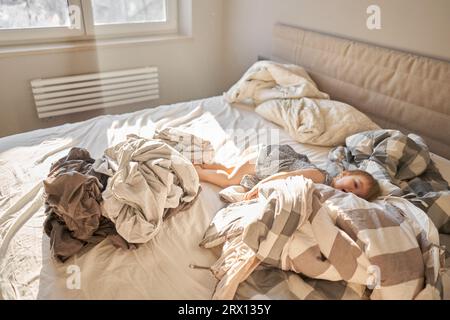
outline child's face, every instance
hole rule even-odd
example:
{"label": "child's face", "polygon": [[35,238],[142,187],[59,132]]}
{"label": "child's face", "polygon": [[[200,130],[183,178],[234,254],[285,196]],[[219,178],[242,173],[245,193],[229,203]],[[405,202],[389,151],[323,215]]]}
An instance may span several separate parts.
{"label": "child's face", "polygon": [[345,192],[350,192],[362,198],[366,198],[368,195],[370,190],[370,186],[368,182],[368,179],[362,176],[358,175],[347,175],[337,179],[334,183],[335,188]]}

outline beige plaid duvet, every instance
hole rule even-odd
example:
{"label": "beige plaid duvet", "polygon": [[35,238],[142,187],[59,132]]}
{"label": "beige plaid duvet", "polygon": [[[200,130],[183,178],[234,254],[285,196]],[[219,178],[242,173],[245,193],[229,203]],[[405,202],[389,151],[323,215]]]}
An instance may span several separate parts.
{"label": "beige plaid duvet", "polygon": [[[322,185],[315,185],[309,180],[302,177],[290,177],[285,180],[273,181],[264,185],[260,191],[260,200],[265,204],[259,212],[248,213],[254,217],[243,229],[242,233],[226,240],[222,255],[212,269],[219,281],[214,298],[219,299],[246,298],[299,299],[415,299],[421,298],[434,299],[441,298],[440,278],[439,274],[442,262],[442,252],[439,247],[438,232],[425,213],[404,199],[391,197],[371,203],[357,197]],[[242,206],[248,205],[243,201]]]}

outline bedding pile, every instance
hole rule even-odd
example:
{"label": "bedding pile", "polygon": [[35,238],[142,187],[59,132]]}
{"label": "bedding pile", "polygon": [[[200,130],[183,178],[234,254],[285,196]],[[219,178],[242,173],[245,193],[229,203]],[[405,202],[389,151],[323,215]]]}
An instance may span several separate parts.
{"label": "bedding pile", "polygon": [[407,135],[395,130],[374,130],[356,134],[348,137],[345,144],[329,151],[327,170],[331,176],[336,176],[344,170],[360,169],[371,173],[380,185],[383,195],[373,202],[369,202],[349,193],[345,193],[322,184],[313,184],[302,177],[291,177],[287,179],[268,182],[260,187],[258,200],[243,201],[241,187],[225,188],[221,193],[223,199],[233,203],[216,214],[200,245],[206,248],[222,247],[221,255],[211,269],[219,281],[213,297],[218,299],[441,299],[443,293],[441,276],[445,269],[445,248],[440,246],[439,233],[449,234],[450,200],[450,188],[433,162],[425,142],[417,135]]}
{"label": "bedding pile", "polygon": [[396,130],[382,130],[367,117],[349,105],[330,100],[327,95],[319,91],[304,69],[297,66],[264,61],[255,63],[247,72],[224,96],[229,103],[246,103],[257,107],[254,112],[282,127],[298,142],[322,146],[332,146],[326,171],[334,177],[344,170],[360,169],[371,173],[379,183],[384,195],[373,202],[368,202],[353,195],[319,184],[314,186],[297,177],[265,184],[259,189],[259,200],[243,201],[244,189],[240,185],[221,190],[221,198],[233,203],[217,213],[200,244],[204,248],[222,248],[221,255],[210,269],[219,281],[213,297],[217,299],[293,299],[441,299],[443,295],[441,275],[445,269],[445,248],[440,245],[439,233],[450,234],[450,192],[448,184],[442,177],[430,157],[430,153],[423,139],[413,134],[407,136]]}
{"label": "bedding pile", "polygon": [[368,202],[350,193],[346,193],[324,185],[313,184],[311,180],[299,176],[269,182],[261,186],[259,200],[243,201],[232,205],[218,212],[206,233],[200,245],[206,248],[223,246],[221,255],[211,269],[213,273],[219,280],[213,299],[283,299],[287,298],[304,299],[413,299],[425,298],[439,299],[441,294],[439,273],[441,255],[437,230],[424,213],[405,200]]}
{"label": "bedding pile", "polygon": [[106,150],[104,156],[94,166],[96,170],[105,174],[110,177],[107,187],[103,194],[103,209],[104,215],[113,221],[119,234],[131,243],[145,243],[152,239],[160,229],[163,222],[170,214],[188,209],[198,195],[200,185],[198,176],[192,162],[162,140],[142,138],[131,134],[127,140]]}
{"label": "bedding pile", "polygon": [[230,103],[246,103],[256,106],[255,112],[282,127],[298,142],[321,146],[336,146],[344,144],[346,137],[363,131],[379,129],[379,127],[366,116],[350,105],[329,99],[329,95],[320,91],[304,69],[297,65],[275,63],[271,61],[260,61],[255,63],[233,87],[224,94],[224,99]]}
{"label": "bedding pile", "polygon": [[[0,138],[0,299],[74,299],[78,300],[119,299],[209,299],[216,283],[212,274],[201,273],[188,267],[193,262],[208,266],[215,261],[213,253],[197,246],[214,213],[223,206],[214,186],[204,185],[193,206],[179,214],[167,216],[158,234],[149,242],[137,245],[136,250],[116,249],[108,238],[95,245],[88,244],[79,252],[63,263],[56,262],[50,249],[51,241],[42,228],[46,218],[44,181],[47,177],[53,164],[75,147],[89,151],[92,160],[103,158],[105,150],[127,140],[129,133],[150,139],[156,137],[163,140],[188,159],[199,155],[197,146],[181,146],[156,134],[171,127],[210,141],[216,151],[214,157],[220,161],[236,161],[245,148],[229,138],[230,133],[239,132],[249,127],[261,129],[250,136],[250,143],[257,144],[258,133],[273,125],[258,117],[252,117],[253,112],[234,108],[223,102],[221,96],[146,109],[127,114],[105,115],[85,121]],[[81,272],[81,281],[79,289],[73,289],[66,280],[72,277],[76,265]],[[281,136],[288,141],[293,142],[284,132]],[[100,192],[108,184],[101,181]],[[204,148],[208,148],[208,142],[203,142]]]}
{"label": "bedding pile", "polygon": [[89,245],[94,245],[108,237],[116,247],[124,249],[135,249],[136,245],[148,242],[156,235],[165,220],[175,213],[187,210],[194,202],[200,191],[199,179],[191,160],[201,161],[212,153],[212,147],[208,142],[193,135],[171,128],[167,128],[161,131],[157,130],[152,140],[130,134],[125,141],[105,150],[104,155],[96,160],[92,159],[88,151],[81,148],[72,148],[69,154],[52,165],[50,172],[44,183],[46,212],[47,216],[44,225],[44,230],[50,238],[50,245],[53,256],[63,262]]}

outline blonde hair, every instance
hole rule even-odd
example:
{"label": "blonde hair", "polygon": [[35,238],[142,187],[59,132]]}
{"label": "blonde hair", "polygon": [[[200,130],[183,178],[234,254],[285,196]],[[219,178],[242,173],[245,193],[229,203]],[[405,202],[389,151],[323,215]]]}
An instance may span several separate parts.
{"label": "blonde hair", "polygon": [[369,173],[365,171],[356,169],[357,170],[347,170],[343,171],[337,176],[333,179],[333,183],[336,180],[341,178],[345,176],[358,176],[363,177],[367,179],[369,185],[369,189],[368,194],[364,197],[363,197],[365,200],[372,201],[376,199],[381,193],[381,189],[376,179]]}

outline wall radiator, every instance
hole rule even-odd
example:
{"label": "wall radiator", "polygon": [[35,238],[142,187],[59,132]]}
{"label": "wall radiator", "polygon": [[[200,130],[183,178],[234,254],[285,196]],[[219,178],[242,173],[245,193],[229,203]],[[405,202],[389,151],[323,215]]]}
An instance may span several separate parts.
{"label": "wall radiator", "polygon": [[159,99],[159,88],[158,67],[146,67],[144,68],[98,73],[47,79],[37,79],[31,81],[31,85],[39,118],[43,118],[64,115],[92,110],[117,106],[151,100]]}

